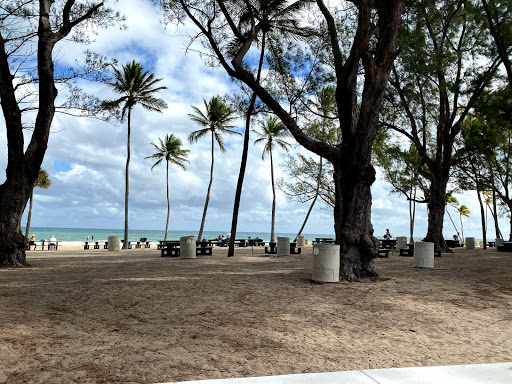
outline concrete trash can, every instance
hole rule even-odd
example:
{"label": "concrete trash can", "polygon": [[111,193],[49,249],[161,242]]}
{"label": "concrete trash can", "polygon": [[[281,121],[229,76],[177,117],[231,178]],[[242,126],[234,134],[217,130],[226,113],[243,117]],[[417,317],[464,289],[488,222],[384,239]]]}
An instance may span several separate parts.
{"label": "concrete trash can", "polygon": [[195,259],[196,257],[196,241],[195,236],[186,236],[180,238],[180,258],[183,259]]}
{"label": "concrete trash can", "polygon": [[277,242],[277,255],[280,256],[289,256],[290,254],[290,238],[288,237],[278,237]]}
{"label": "concrete trash can", "polygon": [[316,282],[326,283],[331,282],[339,282],[340,258],[340,246],[336,244],[313,244],[312,271],[312,280]]}
{"label": "concrete trash can", "polygon": [[475,238],[473,237],[466,237],[465,239],[465,243],[466,249],[471,250],[475,248]]}
{"label": "concrete trash can", "polygon": [[301,235],[297,237],[297,247],[303,247],[305,244],[304,236],[302,235]]}
{"label": "concrete trash can", "polygon": [[408,249],[407,240],[408,239],[404,236],[400,236],[396,238],[397,242],[396,243],[396,247],[398,250],[403,249]]}
{"label": "concrete trash can", "polygon": [[414,267],[419,268],[427,268],[434,269],[434,243],[430,242],[416,242],[414,248]]}
{"label": "concrete trash can", "polygon": [[309,240],[307,239],[304,240],[305,244],[305,245],[309,245]]}
{"label": "concrete trash can", "polygon": [[119,237],[117,236],[109,236],[108,239],[108,251],[120,251],[120,244]]}
{"label": "concrete trash can", "polygon": [[495,244],[496,248],[499,246],[503,246],[504,240],[502,239],[497,239],[499,238],[495,239]]}

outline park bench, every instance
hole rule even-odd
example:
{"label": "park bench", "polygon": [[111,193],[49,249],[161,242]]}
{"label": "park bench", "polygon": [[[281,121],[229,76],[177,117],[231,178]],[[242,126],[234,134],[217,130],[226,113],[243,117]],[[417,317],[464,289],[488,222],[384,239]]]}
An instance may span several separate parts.
{"label": "park bench", "polygon": [[378,257],[381,258],[389,258],[389,253],[390,249],[387,249],[383,248],[378,250]]}

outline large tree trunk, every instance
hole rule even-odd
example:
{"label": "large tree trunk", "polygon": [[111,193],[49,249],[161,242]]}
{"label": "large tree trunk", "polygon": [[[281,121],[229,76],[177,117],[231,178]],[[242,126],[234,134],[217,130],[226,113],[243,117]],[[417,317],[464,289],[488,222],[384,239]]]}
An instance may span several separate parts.
{"label": "large tree trunk", "polygon": [[428,225],[427,234],[423,240],[427,242],[433,242],[435,248],[441,248],[446,252],[450,251],[445,242],[443,234],[443,228],[446,197],[446,189],[447,181],[433,178],[431,181],[430,192],[430,198],[427,205],[428,213]]}
{"label": "large tree trunk", "polygon": [[39,106],[30,143],[24,153],[24,141],[21,111],[18,105],[13,84],[13,77],[10,72],[6,51],[5,42],[0,34],[0,100],[6,124],[7,136],[7,153],[8,161],[6,171],[6,180],[0,187],[0,267],[9,267],[28,266],[25,253],[27,241],[21,230],[21,218],[33,189],[41,165],[46,151],[51,125],[55,112],[54,101],[57,95],[57,90],[54,84],[54,70],[52,52],[55,43],[59,40],[52,31],[50,20],[50,10],[53,0],[40,1],[38,33],[37,60],[39,83]]}
{"label": "large tree trunk", "polygon": [[377,256],[379,244],[377,239],[373,235],[373,227],[371,221],[371,208],[372,200],[370,188],[375,179],[375,171],[370,164],[363,168],[359,166],[357,170],[347,166],[347,162],[342,161],[334,165],[334,177],[336,198],[334,212],[336,241],[340,246],[341,257],[340,262],[340,279],[351,281],[358,277],[377,276],[373,261]]}
{"label": "large tree trunk", "polygon": [[127,156],[125,172],[125,209],[124,232],[124,236],[123,249],[128,249],[128,244],[129,238],[128,240],[129,232],[128,225],[129,203],[129,167],[131,155],[130,147],[131,123],[131,107],[128,110],[127,145]]}
{"label": "large tree trunk", "polygon": [[213,180],[214,160],[214,132],[212,129],[212,136],[211,141],[212,139],[211,148],[211,164],[210,179],[207,192],[202,218],[201,224],[197,240],[200,241],[202,240],[203,233],[205,222],[207,212],[212,184]]}

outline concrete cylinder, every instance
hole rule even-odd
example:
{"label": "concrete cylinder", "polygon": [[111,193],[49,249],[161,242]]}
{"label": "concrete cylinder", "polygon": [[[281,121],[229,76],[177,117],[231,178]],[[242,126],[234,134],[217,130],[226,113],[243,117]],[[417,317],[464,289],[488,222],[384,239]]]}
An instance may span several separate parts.
{"label": "concrete cylinder", "polygon": [[398,250],[403,249],[408,249],[407,240],[408,239],[404,236],[400,236],[395,239],[397,240],[396,247]]}
{"label": "concrete cylinder", "polygon": [[183,259],[195,259],[196,257],[196,241],[195,236],[186,236],[180,238],[180,258]]}
{"label": "concrete cylinder", "polygon": [[305,244],[304,236],[302,235],[301,235],[297,237],[297,247],[303,247]]}
{"label": "concrete cylinder", "polygon": [[475,248],[475,238],[473,237],[466,237],[465,239],[465,243],[466,249],[471,250]]}
{"label": "concrete cylinder", "polygon": [[312,266],[313,264],[312,276],[312,280],[316,282],[326,283],[331,282],[339,282],[340,258],[340,246],[336,244],[314,244],[313,249]]}
{"label": "concrete cylinder", "polygon": [[120,244],[119,237],[117,236],[109,236],[108,239],[108,251],[120,251]]}
{"label": "concrete cylinder", "polygon": [[309,245],[309,240],[307,239],[303,240],[305,241],[305,245]]}
{"label": "concrete cylinder", "polygon": [[278,237],[277,242],[277,255],[280,256],[289,256],[290,254],[290,238],[288,237]]}
{"label": "concrete cylinder", "polygon": [[504,240],[502,239],[497,239],[499,238],[495,239],[495,246],[497,247],[499,246],[503,246]]}
{"label": "concrete cylinder", "polygon": [[414,248],[414,267],[419,268],[429,268],[434,269],[434,243],[430,242],[416,242]]}

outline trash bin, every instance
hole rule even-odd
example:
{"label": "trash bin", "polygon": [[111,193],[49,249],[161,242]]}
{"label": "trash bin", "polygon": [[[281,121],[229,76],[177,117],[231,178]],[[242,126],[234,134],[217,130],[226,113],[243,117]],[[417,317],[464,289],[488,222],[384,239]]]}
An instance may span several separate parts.
{"label": "trash bin", "polygon": [[314,244],[313,249],[312,264],[313,268],[312,275],[312,280],[316,282],[326,283],[331,282],[339,282],[340,258],[340,246],[336,244]]}
{"label": "trash bin", "polygon": [[427,268],[434,269],[434,243],[430,242],[416,242],[414,245],[414,267],[419,268]]}
{"label": "trash bin", "polygon": [[495,244],[496,248],[499,246],[503,246],[504,240],[500,238],[496,238],[495,240]]}
{"label": "trash bin", "polygon": [[290,238],[288,237],[278,237],[277,242],[277,255],[280,256],[289,256],[290,254]]}
{"label": "trash bin", "polygon": [[180,258],[183,259],[195,259],[196,257],[196,241],[195,236],[186,236],[180,238]]}
{"label": "trash bin", "polygon": [[303,247],[305,244],[304,236],[302,235],[298,236],[297,237],[297,247]]}
{"label": "trash bin", "polygon": [[466,237],[465,240],[466,249],[471,250],[475,248],[475,238],[473,237]]}
{"label": "trash bin", "polygon": [[117,236],[109,236],[108,239],[108,251],[120,251],[120,244],[119,237]]}
{"label": "trash bin", "polygon": [[404,236],[400,236],[396,238],[396,247],[398,250],[403,249],[408,249],[407,240],[408,239]]}

